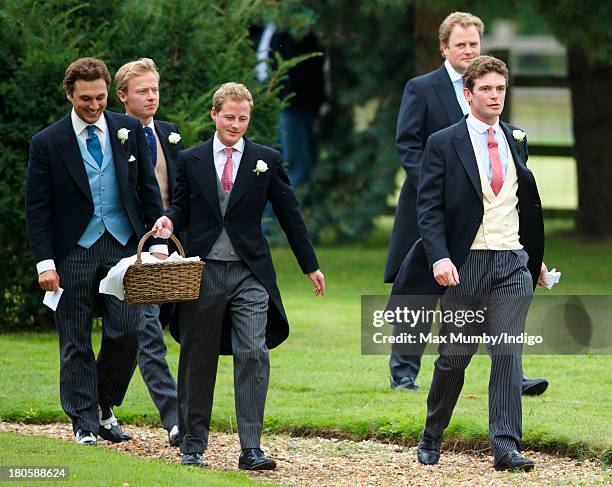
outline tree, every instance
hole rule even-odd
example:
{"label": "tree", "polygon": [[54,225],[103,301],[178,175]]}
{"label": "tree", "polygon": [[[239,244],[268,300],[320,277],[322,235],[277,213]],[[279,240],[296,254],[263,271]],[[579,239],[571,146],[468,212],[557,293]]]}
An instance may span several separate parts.
{"label": "tree", "polygon": [[270,1],[261,21],[273,21],[297,37],[314,31],[323,47],[327,65],[328,101],[319,124],[319,158],[310,180],[301,190],[305,216],[310,227],[330,241],[344,241],[365,237],[373,227],[374,219],[387,211],[389,198],[396,193],[396,175],[400,168],[395,149],[394,139],[396,120],[404,84],[414,74],[414,59],[412,45],[413,17],[412,3],[401,0],[388,0],[353,2],[345,0],[284,0],[280,2]]}
{"label": "tree", "polygon": [[567,45],[568,75],[572,104],[574,141],[574,153],[577,165],[578,185],[578,200],[577,227],[580,233],[591,238],[604,238],[612,236],[612,166],[608,158],[612,152],[611,122],[612,102],[609,92],[612,85],[612,37],[610,27],[612,9],[607,2],[577,2],[570,0],[559,0],[551,10],[549,3],[543,0],[534,0],[536,5],[559,39]]}

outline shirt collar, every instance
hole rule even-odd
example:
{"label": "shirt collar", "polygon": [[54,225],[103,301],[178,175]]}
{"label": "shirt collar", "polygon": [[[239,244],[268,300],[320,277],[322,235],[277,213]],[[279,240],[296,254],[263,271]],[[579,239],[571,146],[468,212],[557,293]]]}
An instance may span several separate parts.
{"label": "shirt collar", "polygon": [[462,74],[455,70],[447,59],[444,61],[444,65],[448,73],[452,83],[462,78]]}
{"label": "shirt collar", "polygon": [[154,131],[155,131],[154,120],[154,119],[155,118],[151,117],[150,121],[146,126],[150,128]]}
{"label": "shirt collar", "polygon": [[91,124],[84,121],[78,116],[73,108],[71,112],[71,119],[73,128],[78,137],[89,125],[93,125],[99,129],[104,135],[107,130],[107,126],[104,114],[103,113],[95,123]]}
{"label": "shirt collar", "polygon": [[493,125],[489,125],[478,119],[470,112],[466,120],[467,124],[469,125],[480,134],[484,133],[491,127],[493,127],[495,132],[499,134],[500,129],[499,120],[499,116],[496,121]]}
{"label": "shirt collar", "polygon": [[[220,141],[216,132],[213,139],[213,152],[216,153],[222,151],[227,147]],[[242,153],[244,149],[245,142],[242,136],[232,147],[238,152]]]}

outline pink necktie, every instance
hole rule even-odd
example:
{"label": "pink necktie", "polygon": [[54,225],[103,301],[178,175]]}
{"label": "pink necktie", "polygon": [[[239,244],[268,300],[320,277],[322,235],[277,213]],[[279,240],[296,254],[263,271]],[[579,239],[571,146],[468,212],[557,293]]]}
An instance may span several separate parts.
{"label": "pink necktie", "polygon": [[495,195],[499,193],[503,184],[503,175],[501,162],[498,150],[498,144],[494,137],[494,130],[492,127],[488,129],[488,148],[489,156],[492,172],[491,187]]}
{"label": "pink necktie", "polygon": [[233,148],[225,148],[224,151],[226,154],[226,162],[223,171],[221,179],[221,184],[226,193],[228,193],[231,191],[233,184],[232,178],[233,174],[233,163],[232,154],[234,150]]}

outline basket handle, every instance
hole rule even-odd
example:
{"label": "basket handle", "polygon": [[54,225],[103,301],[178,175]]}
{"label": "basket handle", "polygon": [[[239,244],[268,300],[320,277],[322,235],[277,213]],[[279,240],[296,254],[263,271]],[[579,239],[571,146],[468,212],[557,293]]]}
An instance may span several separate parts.
{"label": "basket handle", "polygon": [[[151,230],[143,235],[139,242],[137,249],[137,257],[136,264],[139,265],[142,263],[141,258],[141,253],[145,242],[156,233],[156,230]],[[179,240],[171,233],[170,237],[177,247],[180,255],[184,258],[185,256],[184,250]]]}

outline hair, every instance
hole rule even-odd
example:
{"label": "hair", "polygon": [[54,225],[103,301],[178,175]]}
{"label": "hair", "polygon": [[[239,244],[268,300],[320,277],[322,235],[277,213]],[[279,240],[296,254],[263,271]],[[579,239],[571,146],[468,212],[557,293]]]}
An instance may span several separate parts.
{"label": "hair", "polygon": [[120,67],[114,78],[116,90],[127,94],[129,81],[133,78],[150,72],[154,74],[159,83],[160,77],[155,62],[149,58],[141,58],[136,61],[129,62]]}
{"label": "hair", "polygon": [[472,91],[476,80],[490,72],[496,72],[504,76],[506,83],[508,82],[508,70],[504,62],[492,56],[479,56],[474,59],[464,72],[462,76],[464,87],[468,88],[471,93]]}
{"label": "hair", "polygon": [[77,80],[90,81],[94,81],[100,79],[104,80],[108,89],[111,82],[111,78],[108,70],[104,62],[98,59],[89,57],[85,57],[77,60],[70,64],[66,70],[63,82],[64,88],[67,93],[72,96],[75,84]]}
{"label": "hair", "polygon": [[446,17],[439,27],[439,38],[440,44],[448,45],[451,33],[454,27],[458,25],[466,29],[471,26],[475,26],[478,32],[480,37],[482,37],[484,30],[484,24],[480,18],[469,13],[465,12],[453,12]]}
{"label": "hair", "polygon": [[215,92],[213,96],[213,107],[217,113],[221,110],[223,105],[228,98],[234,101],[240,102],[243,101],[248,101],[252,113],[253,107],[253,99],[251,93],[245,85],[233,82],[229,82],[221,85]]}

